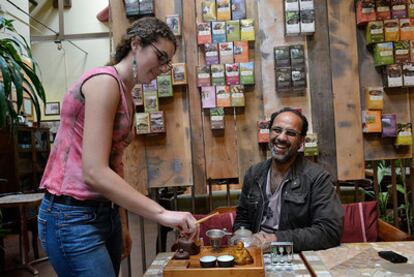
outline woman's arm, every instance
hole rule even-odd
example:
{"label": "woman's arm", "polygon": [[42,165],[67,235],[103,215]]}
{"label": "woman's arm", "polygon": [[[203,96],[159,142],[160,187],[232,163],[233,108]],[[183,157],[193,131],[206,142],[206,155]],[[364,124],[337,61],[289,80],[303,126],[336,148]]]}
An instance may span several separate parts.
{"label": "woman's arm", "polygon": [[182,212],[169,211],[165,209],[158,204],[137,191],[132,187],[109,167],[109,161],[112,142],[114,120],[119,102],[121,101],[118,83],[114,78],[108,75],[98,75],[88,80],[83,86],[82,90],[85,97],[85,121],[83,137],[83,150],[82,157],[83,171],[85,182],[102,195],[121,206],[132,212],[153,220],[163,225],[171,227],[177,227],[185,234],[193,235],[196,231],[195,220],[190,213]]}

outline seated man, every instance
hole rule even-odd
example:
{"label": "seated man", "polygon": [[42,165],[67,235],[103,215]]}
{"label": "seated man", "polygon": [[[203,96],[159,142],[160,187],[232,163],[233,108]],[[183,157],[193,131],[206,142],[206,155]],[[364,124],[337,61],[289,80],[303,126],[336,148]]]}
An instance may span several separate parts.
{"label": "seated man", "polygon": [[257,164],[249,168],[245,176],[233,229],[236,230],[243,226],[254,233],[254,240],[266,249],[272,241],[288,241],[293,242],[295,252],[307,250],[316,250],[330,248],[340,244],[343,220],[343,211],[335,190],[334,182],[329,173],[316,164],[304,158],[298,151],[304,141],[308,128],[308,123],[306,117],[296,110],[289,108],[285,108],[272,114],[269,126],[270,132],[269,142],[272,158],[266,161]]}

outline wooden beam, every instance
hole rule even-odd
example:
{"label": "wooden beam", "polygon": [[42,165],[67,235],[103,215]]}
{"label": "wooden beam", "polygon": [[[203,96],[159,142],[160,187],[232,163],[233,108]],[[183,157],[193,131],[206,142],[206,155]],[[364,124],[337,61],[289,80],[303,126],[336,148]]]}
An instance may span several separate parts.
{"label": "wooden beam", "polygon": [[[94,32],[92,33],[72,34],[66,34],[62,36],[62,40],[77,40],[88,39],[105,38],[109,38],[111,33],[107,32]],[[54,41],[58,39],[58,35],[45,35],[43,36],[31,36],[31,42]]]}
{"label": "wooden beam", "polygon": [[64,12],[63,14],[64,8],[64,4],[63,0],[58,0],[58,5],[59,23],[59,30],[57,40],[63,40],[64,32]]}

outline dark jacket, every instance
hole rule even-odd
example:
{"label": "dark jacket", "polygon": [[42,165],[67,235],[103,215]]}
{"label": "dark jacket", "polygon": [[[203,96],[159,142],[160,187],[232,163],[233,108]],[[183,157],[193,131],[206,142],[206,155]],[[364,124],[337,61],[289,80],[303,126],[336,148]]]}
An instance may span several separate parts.
{"label": "dark jacket", "polygon": [[[329,173],[316,164],[298,155],[286,178],[281,197],[281,212],[279,226],[279,230],[275,231],[278,241],[289,241],[293,242],[295,252],[307,250],[317,250],[329,248],[339,245],[342,233],[343,217],[343,210],[340,202],[336,194],[334,182]],[[263,217],[263,213],[267,210],[268,201],[266,194],[267,175],[272,159],[270,159],[249,168],[245,176],[242,191],[238,205],[236,218],[232,230],[236,230],[243,226],[255,233],[259,231]]]}

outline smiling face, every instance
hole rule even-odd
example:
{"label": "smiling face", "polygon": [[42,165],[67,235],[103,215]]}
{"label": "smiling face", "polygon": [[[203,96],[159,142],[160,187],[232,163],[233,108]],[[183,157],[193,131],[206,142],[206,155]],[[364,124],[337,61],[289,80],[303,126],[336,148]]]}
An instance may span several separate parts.
{"label": "smiling face", "polygon": [[175,48],[173,43],[167,39],[160,37],[157,41],[144,47],[140,45],[138,40],[132,42],[133,55],[134,55],[137,65],[137,74],[136,79],[138,83],[148,84],[159,75],[162,73],[168,72],[170,69],[168,64],[170,63],[173,56],[175,52]]}
{"label": "smiling face", "polygon": [[291,112],[283,112],[276,117],[273,122],[272,126],[270,130],[270,136],[269,147],[272,153],[272,157],[276,162],[281,163],[288,163],[294,160],[297,154],[298,150],[304,141],[304,137],[300,135],[302,128],[302,121],[300,117],[295,114]]}

